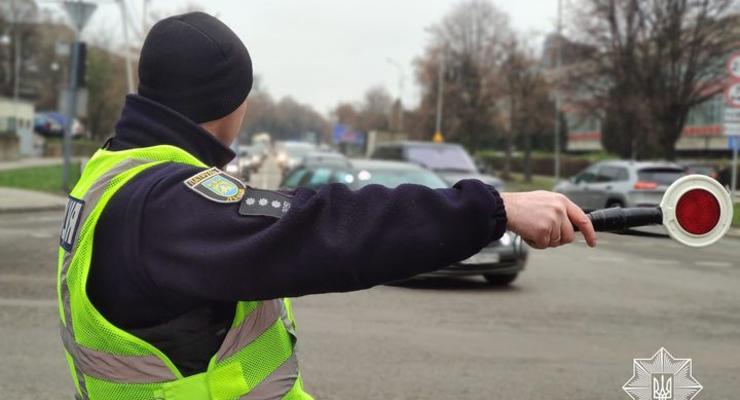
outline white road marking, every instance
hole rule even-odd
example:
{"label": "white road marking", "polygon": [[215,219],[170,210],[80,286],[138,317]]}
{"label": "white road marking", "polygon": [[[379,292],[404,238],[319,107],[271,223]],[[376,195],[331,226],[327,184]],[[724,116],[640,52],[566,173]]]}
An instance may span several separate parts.
{"label": "white road marking", "polygon": [[31,216],[23,218],[24,222],[28,223],[29,222],[55,222],[61,224],[62,220],[62,217],[58,215],[47,215],[45,216]]}
{"label": "white road marking", "polygon": [[623,258],[619,257],[598,256],[589,256],[588,259],[589,261],[602,262],[606,261],[611,262],[623,262],[624,260]]}
{"label": "white road marking", "polygon": [[732,262],[720,261],[697,261],[696,260],[695,265],[702,267],[721,267],[725,268],[732,267],[733,263]]}
{"label": "white road marking", "polygon": [[641,260],[643,263],[661,265],[676,265],[680,262],[676,260],[658,259],[643,258]]}
{"label": "white road marking", "polygon": [[28,235],[34,238],[43,239],[55,237],[56,235],[46,232],[33,232]]}

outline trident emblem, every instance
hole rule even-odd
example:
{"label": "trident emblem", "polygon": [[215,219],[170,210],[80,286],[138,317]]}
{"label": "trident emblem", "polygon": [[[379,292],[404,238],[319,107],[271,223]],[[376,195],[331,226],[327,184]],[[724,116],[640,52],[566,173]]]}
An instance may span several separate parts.
{"label": "trident emblem", "polygon": [[652,374],[652,392],[653,390],[652,400],[673,400],[673,374],[658,373],[660,374]]}
{"label": "trident emblem", "polygon": [[633,360],[633,376],[624,384],[623,389],[633,400],[693,400],[702,389],[702,385],[693,377],[692,368],[692,360],[673,357],[665,348],[662,348],[651,357],[642,359],[638,358]]}

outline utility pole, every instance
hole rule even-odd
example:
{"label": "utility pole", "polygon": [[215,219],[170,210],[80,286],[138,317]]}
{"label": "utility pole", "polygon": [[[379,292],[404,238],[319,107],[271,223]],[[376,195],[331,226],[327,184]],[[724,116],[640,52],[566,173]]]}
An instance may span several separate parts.
{"label": "utility pole", "polygon": [[124,40],[124,51],[126,71],[128,91],[130,93],[134,93],[135,91],[131,57],[129,37],[129,17],[125,0],[118,0],[122,19]]}
{"label": "utility pole", "polygon": [[444,86],[445,61],[447,49],[445,45],[441,51],[438,70],[438,87],[437,96],[436,119],[435,138],[441,137],[442,133],[442,125],[443,100]]}
{"label": "utility pole", "polygon": [[554,172],[555,182],[560,181],[560,111],[561,107],[560,82],[560,78],[562,59],[562,0],[558,0],[558,6],[556,35],[557,45],[556,53],[555,82],[555,108],[554,141]]}
{"label": "utility pole", "polygon": [[74,26],[74,40],[71,53],[69,75],[69,81],[67,97],[67,126],[64,132],[63,143],[63,147],[64,165],[62,177],[62,189],[67,192],[69,188],[70,178],[71,138],[73,134],[74,122],[76,116],[77,88],[77,77],[79,65],[80,43],[80,33],[97,7],[97,4],[79,1],[67,1],[63,3],[64,8],[72,21]]}

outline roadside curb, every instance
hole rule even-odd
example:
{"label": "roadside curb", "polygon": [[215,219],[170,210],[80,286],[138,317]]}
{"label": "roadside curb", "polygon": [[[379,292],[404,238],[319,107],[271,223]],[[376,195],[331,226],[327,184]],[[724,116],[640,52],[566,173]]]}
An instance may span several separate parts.
{"label": "roadside curb", "polygon": [[41,212],[46,211],[58,211],[62,210],[66,207],[67,199],[61,196],[53,194],[17,188],[0,187],[0,214]]}
{"label": "roadside curb", "polygon": [[65,206],[48,206],[46,207],[40,207],[18,208],[0,208],[0,214],[19,214],[23,213],[44,212],[59,211],[64,210]]}
{"label": "roadside curb", "polygon": [[27,207],[0,207],[0,214],[15,214],[26,213],[39,212],[60,211],[65,209],[65,205],[48,205],[50,206]]}

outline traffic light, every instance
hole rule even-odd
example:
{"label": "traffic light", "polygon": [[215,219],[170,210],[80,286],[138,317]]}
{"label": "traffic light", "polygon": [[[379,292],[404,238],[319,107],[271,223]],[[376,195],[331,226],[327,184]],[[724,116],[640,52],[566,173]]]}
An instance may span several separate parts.
{"label": "traffic light", "polygon": [[77,87],[86,87],[87,51],[87,47],[85,42],[79,41],[81,42],[77,42],[78,51],[77,53],[78,59],[76,72],[76,81]]}

